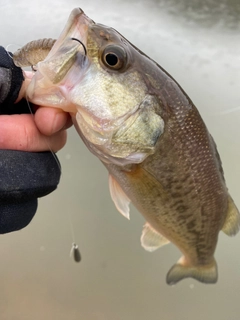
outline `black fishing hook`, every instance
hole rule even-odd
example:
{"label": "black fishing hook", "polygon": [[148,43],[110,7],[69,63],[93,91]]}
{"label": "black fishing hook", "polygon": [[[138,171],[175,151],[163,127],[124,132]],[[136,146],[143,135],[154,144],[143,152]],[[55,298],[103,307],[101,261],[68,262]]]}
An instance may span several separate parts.
{"label": "black fishing hook", "polygon": [[74,38],[70,38],[73,40],[77,41],[83,46],[84,50],[85,56],[87,56],[87,51],[85,45],[83,44],[84,43],[79,40],[80,39]]}

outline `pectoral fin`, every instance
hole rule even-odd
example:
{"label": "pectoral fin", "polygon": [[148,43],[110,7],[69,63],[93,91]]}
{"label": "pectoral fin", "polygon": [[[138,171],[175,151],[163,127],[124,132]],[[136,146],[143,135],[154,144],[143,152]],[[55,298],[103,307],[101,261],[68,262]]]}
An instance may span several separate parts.
{"label": "pectoral fin", "polygon": [[229,236],[233,236],[239,231],[240,225],[240,215],[238,210],[231,197],[229,195],[228,200],[228,211],[226,219],[222,229],[223,232]]}
{"label": "pectoral fin", "polygon": [[148,223],[146,223],[143,228],[142,234],[141,237],[141,244],[144,249],[150,252],[152,252],[164,245],[169,243],[170,241],[163,236],[152,228]]}
{"label": "pectoral fin", "polygon": [[129,208],[130,200],[126,195],[117,181],[110,175],[109,176],[109,187],[111,196],[114,203],[117,209],[123,216],[129,220],[130,220],[130,210]]}

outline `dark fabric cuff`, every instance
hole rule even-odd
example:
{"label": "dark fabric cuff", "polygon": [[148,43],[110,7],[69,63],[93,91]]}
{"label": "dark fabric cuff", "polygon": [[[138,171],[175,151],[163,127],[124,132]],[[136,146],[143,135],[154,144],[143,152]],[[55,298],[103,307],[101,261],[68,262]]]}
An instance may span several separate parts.
{"label": "dark fabric cuff", "polygon": [[34,216],[37,209],[37,198],[42,197],[50,193],[56,189],[59,182],[61,173],[60,164],[56,156],[49,152],[41,152],[37,153],[9,150],[0,150],[0,234],[6,233],[19,230],[27,226]]}
{"label": "dark fabric cuff", "polygon": [[[0,106],[0,114],[11,114],[16,113],[14,103],[17,99],[24,79],[23,73],[21,68],[16,66],[15,65],[12,58],[12,53],[7,52],[1,45],[0,47],[0,69],[2,68],[8,71],[8,75],[9,79],[2,79],[1,77],[1,81],[6,81],[6,83],[9,82],[8,91],[8,92],[5,97]],[[0,82],[0,86],[2,85]]]}
{"label": "dark fabric cuff", "polygon": [[0,204],[0,234],[3,234],[15,231],[17,231],[27,226],[31,221],[36,213],[38,202],[37,198],[26,201],[17,201],[9,203],[4,203]]}
{"label": "dark fabric cuff", "polygon": [[45,196],[55,190],[59,182],[61,173],[60,168],[60,164],[56,156],[49,152],[39,152],[35,153],[31,152],[8,150],[0,150],[0,204],[3,203],[13,201],[27,201],[33,198],[37,198]]}

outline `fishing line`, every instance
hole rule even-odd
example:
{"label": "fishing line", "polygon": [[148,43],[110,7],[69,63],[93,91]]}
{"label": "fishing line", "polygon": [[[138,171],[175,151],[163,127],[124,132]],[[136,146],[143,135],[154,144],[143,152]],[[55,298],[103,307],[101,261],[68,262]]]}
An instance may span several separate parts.
{"label": "fishing line", "polygon": [[8,44],[5,49],[8,56],[12,59],[14,64],[15,64],[14,61],[13,57],[14,53],[10,52],[9,49],[10,46],[15,46],[19,49],[16,50],[18,50],[22,47],[20,45],[10,44]]}
{"label": "fishing line", "polygon": [[[57,158],[50,146],[48,142],[46,137],[43,137],[47,146],[49,150],[53,156],[55,160],[60,171],[60,173],[62,173],[61,168],[61,167]],[[25,97],[25,99],[27,103],[27,105],[33,120],[34,122],[34,115],[30,105],[30,103],[27,97]],[[14,44],[8,44],[6,48],[6,51],[9,57],[13,60],[13,56],[10,54],[8,50],[10,46],[14,46]],[[15,45],[19,47],[20,50],[21,46],[18,45]],[[36,71],[34,68],[33,71]]]}
{"label": "fishing line", "polygon": [[239,105],[238,107],[228,109],[224,111],[221,111],[220,114],[223,115],[224,115],[235,112],[240,110],[240,109]]}
{"label": "fishing line", "polygon": [[[74,261],[78,263],[79,262],[81,261],[81,255],[78,246],[75,241],[75,235],[73,226],[72,217],[70,212],[68,212],[69,218],[70,228],[72,239],[72,244],[70,252],[70,257],[73,257]],[[51,148],[46,138],[44,136],[45,142],[48,148],[55,160],[61,173],[62,173],[60,164],[55,154]],[[26,98],[27,104],[30,112],[33,119],[34,121],[34,115],[31,108],[30,104],[27,98],[26,96]]]}
{"label": "fishing line", "polygon": [[[50,151],[56,162],[59,169],[60,173],[62,173],[61,167],[57,158],[55,154],[51,148],[49,142],[48,144],[47,138],[43,136],[45,142],[49,151]],[[29,102],[27,97],[25,98],[29,109],[31,115],[34,122],[35,122],[34,119],[34,114],[32,110]]]}
{"label": "fishing line", "polygon": [[[78,246],[75,242],[75,238],[72,220],[71,214],[69,213],[70,228],[72,237],[72,246],[70,252],[70,257],[74,257],[73,258],[75,262],[80,262],[81,260],[81,256]],[[47,138],[43,136],[43,138],[48,149],[51,153],[57,164],[60,173],[62,173],[62,170],[58,159],[56,155],[51,148],[49,142],[48,144]],[[31,107],[31,106],[27,96],[26,98],[26,102],[31,115],[34,122],[34,114]],[[77,41],[82,45],[84,49],[85,55],[87,54],[86,48],[83,43],[80,40],[73,38],[72,39]],[[10,58],[13,60],[13,56],[8,52],[8,49],[11,44],[9,44],[6,49],[6,51]],[[37,71],[33,68],[32,66],[33,71]]]}
{"label": "fishing line", "polygon": [[[72,240],[72,245],[70,251],[70,255],[71,259],[73,256],[74,261],[78,263],[79,262],[81,261],[81,255],[78,246],[75,241],[75,235],[73,226],[72,217],[70,212],[68,212],[69,218],[70,228]],[[51,148],[47,140],[48,139],[44,137],[45,142],[48,148],[55,160],[61,173],[62,173],[60,164],[55,154]],[[33,119],[34,121],[34,115],[31,108],[30,104],[26,96],[26,101],[30,112]]]}
{"label": "fishing line", "polygon": [[[73,256],[74,261],[78,263],[79,262],[81,261],[81,255],[78,246],[75,241],[75,235],[73,226],[72,217],[70,212],[68,212],[69,218],[70,228],[72,239],[72,245],[70,251],[70,255],[71,259]],[[46,137],[43,137],[48,148],[55,160],[60,171],[61,174],[62,172],[61,167],[57,158],[57,157],[51,148],[48,142]],[[27,97],[26,96],[26,101],[31,115],[34,122],[34,115]]]}
{"label": "fishing line", "polygon": [[8,44],[6,47],[6,51],[9,57],[13,60],[13,56],[10,55],[9,51],[9,47],[12,46],[16,46],[17,48],[17,50],[21,48],[21,46],[16,44]]}

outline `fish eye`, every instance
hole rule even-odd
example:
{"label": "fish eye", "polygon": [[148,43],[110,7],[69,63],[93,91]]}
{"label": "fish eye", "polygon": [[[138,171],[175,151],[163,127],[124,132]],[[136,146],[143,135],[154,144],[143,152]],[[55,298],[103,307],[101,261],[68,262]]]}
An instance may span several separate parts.
{"label": "fish eye", "polygon": [[122,47],[115,45],[109,45],[103,50],[102,59],[104,65],[111,69],[118,70],[123,68],[126,64],[127,60],[127,56],[126,52]]}

